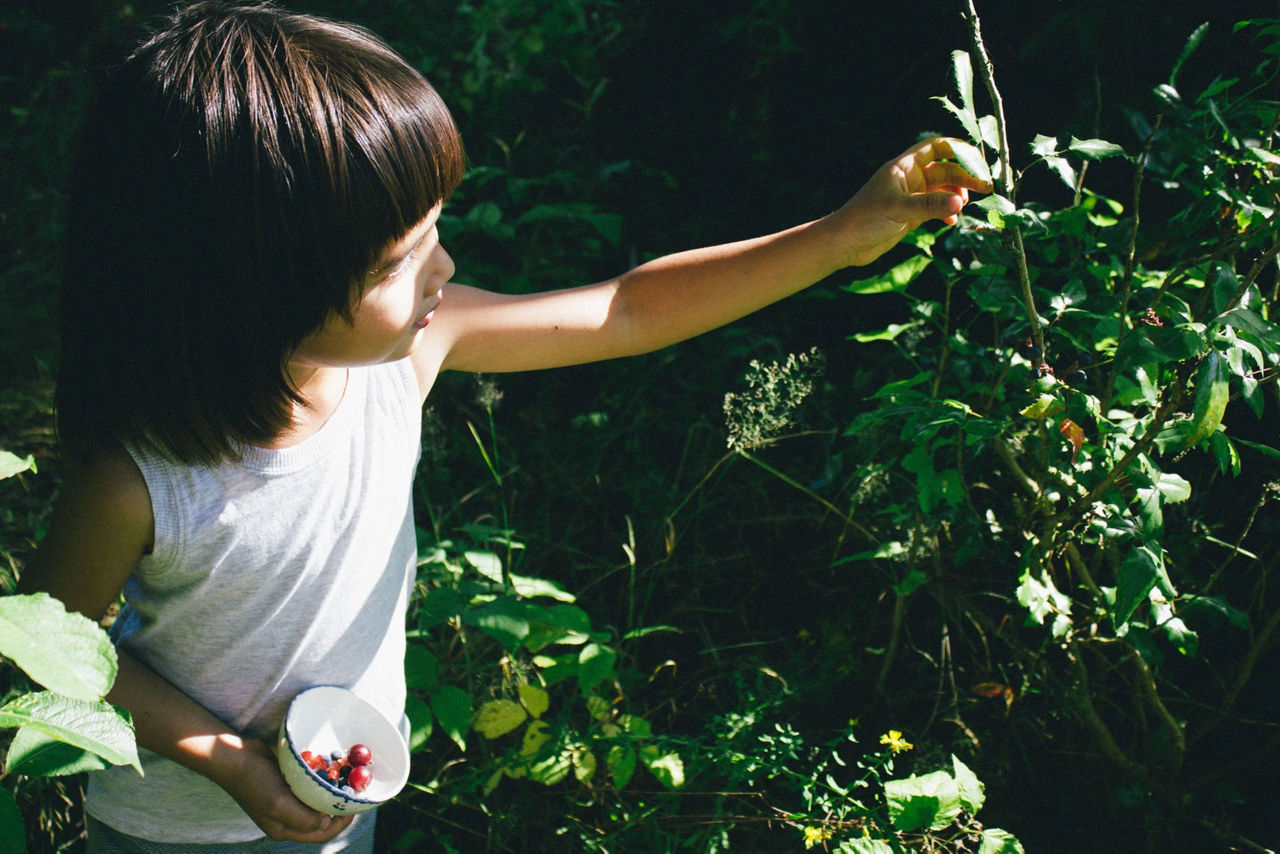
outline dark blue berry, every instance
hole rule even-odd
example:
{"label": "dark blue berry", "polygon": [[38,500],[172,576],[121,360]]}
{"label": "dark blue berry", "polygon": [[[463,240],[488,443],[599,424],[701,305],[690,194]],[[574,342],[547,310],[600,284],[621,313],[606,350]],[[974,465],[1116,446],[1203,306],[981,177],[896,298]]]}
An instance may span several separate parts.
{"label": "dark blue berry", "polygon": [[1093,360],[1090,354],[1081,352],[1079,355],[1077,361],[1080,366],[1087,366],[1091,365]]}
{"label": "dark blue berry", "polygon": [[1087,380],[1087,374],[1082,370],[1076,370],[1069,375],[1069,382],[1073,385],[1079,385],[1085,383]]}

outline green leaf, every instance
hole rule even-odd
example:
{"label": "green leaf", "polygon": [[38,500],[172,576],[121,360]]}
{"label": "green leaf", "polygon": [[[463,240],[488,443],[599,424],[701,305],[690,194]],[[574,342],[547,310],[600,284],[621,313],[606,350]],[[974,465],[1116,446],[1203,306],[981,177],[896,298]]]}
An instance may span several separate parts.
{"label": "green leaf", "polygon": [[472,625],[497,640],[509,651],[513,652],[518,649],[531,630],[531,622],[540,615],[541,609],[531,603],[527,603],[510,596],[503,596],[486,605],[463,614],[463,622],[468,625]]}
{"label": "green leaf", "polygon": [[1175,86],[1177,76],[1188,59],[1200,45],[1208,32],[1209,24],[1205,22],[1196,28],[1188,39],[1171,70],[1168,82],[1170,87]]}
{"label": "green leaf", "polygon": [[1196,395],[1190,431],[1187,440],[1188,446],[1198,444],[1217,430],[1225,414],[1229,396],[1228,374],[1226,361],[1218,351],[1214,350],[1201,363],[1195,381]]}
{"label": "green leaf", "polygon": [[32,727],[23,727],[18,729],[9,747],[5,760],[5,773],[31,777],[44,776],[62,776],[108,768],[111,764],[95,754],[61,741]]}
{"label": "green leaf", "polygon": [[1018,601],[1029,610],[1031,617],[1039,624],[1043,624],[1046,617],[1050,615],[1068,615],[1070,608],[1070,599],[1058,590],[1045,570],[1038,579],[1028,571],[1023,573],[1016,594]]}
{"label": "green leaf", "polygon": [[606,762],[615,786],[619,789],[625,788],[633,776],[637,766],[637,758],[635,750],[628,745],[618,744],[611,747],[606,756]]}
{"label": "green leaf", "polygon": [[925,573],[916,569],[911,569],[901,581],[892,586],[893,591],[898,595],[903,596],[909,596],[929,581],[929,576]]}
{"label": "green leaf", "polygon": [[[952,66],[955,79],[957,93],[960,97],[962,106],[966,114],[976,123],[976,112],[973,87],[974,79],[971,59],[968,53],[962,50],[955,50],[952,54]],[[975,141],[979,135],[974,134]]]}
{"label": "green leaf", "polygon": [[894,854],[894,849],[887,843],[881,840],[860,837],[841,841],[837,850],[838,854]]}
{"label": "green leaf", "polygon": [[1265,320],[1252,310],[1242,307],[1236,307],[1220,315],[1212,321],[1211,325],[1226,325],[1243,332],[1250,333],[1263,342],[1274,347],[1280,347],[1280,328]]}
{"label": "green leaf", "polygon": [[410,694],[406,701],[405,713],[408,718],[410,731],[409,740],[409,748],[411,752],[417,752],[426,746],[434,730],[434,718],[430,706],[416,695]]}
{"label": "green leaf", "polygon": [[1044,157],[1047,166],[1056,173],[1066,186],[1073,189],[1075,188],[1078,180],[1077,174],[1074,168],[1066,158],[1055,156]]}
{"label": "green leaf", "polygon": [[907,832],[923,828],[938,829],[946,827],[960,814],[962,807],[959,787],[954,779],[944,771],[937,771],[920,776],[913,775],[907,779],[887,781],[884,785],[885,795],[891,820],[895,828]]}
{"label": "green leaf", "polygon": [[0,709],[0,727],[30,727],[51,737],[95,754],[115,765],[132,765],[141,773],[133,728],[128,712],[101,700],[91,701],[76,699],[48,691],[21,695]]}
{"label": "green leaf", "polygon": [[1120,568],[1116,593],[1115,609],[1112,615],[1114,628],[1118,629],[1129,620],[1139,604],[1146,600],[1152,589],[1160,582],[1162,587],[1171,588],[1171,584],[1166,575],[1161,554],[1144,545],[1135,548],[1127,555]]}
{"label": "green leaf", "polygon": [[25,839],[26,835],[21,811],[9,790],[0,788],[0,854],[26,854],[27,850]]}
{"label": "green leaf", "polygon": [[990,182],[992,178],[990,168],[978,147],[959,140],[952,140],[950,144],[953,154],[953,159],[975,178]]}
{"label": "green leaf", "polygon": [[35,681],[52,691],[80,700],[93,701],[106,694],[115,679],[118,664],[115,650],[105,632],[94,622],[78,613],[68,612],[62,602],[44,593],[0,597],[0,654],[10,659]]}
{"label": "green leaf", "polygon": [[460,749],[466,750],[466,737],[472,717],[472,703],[468,694],[456,686],[444,685],[437,689],[428,699],[431,710],[449,738],[457,744]]}
{"label": "green leaf", "polygon": [[1067,149],[1089,160],[1098,160],[1118,156],[1126,156],[1124,149],[1119,145],[1100,139],[1079,139],[1073,136]]}
{"label": "green leaf", "polygon": [[1033,154],[1042,157],[1048,157],[1056,154],[1058,150],[1058,143],[1057,138],[1038,133],[1030,145]]}
{"label": "green leaf", "polygon": [[986,828],[981,833],[978,854],[1025,854],[1023,846],[1011,833],[999,828]]}
{"label": "green leaf", "polygon": [[405,663],[406,683],[409,688],[427,691],[433,688],[437,682],[439,677],[440,664],[438,658],[422,644],[414,643],[408,643],[406,649]]}
{"label": "green leaf", "polygon": [[668,789],[676,789],[682,787],[685,781],[685,771],[682,759],[679,755],[673,752],[664,753],[655,745],[645,745],[639,752],[639,758],[655,777]]}
{"label": "green leaf", "polygon": [[579,667],[578,678],[580,688],[584,693],[589,691],[605,679],[610,678],[613,674],[616,661],[616,654],[612,649],[595,643],[585,645],[579,656],[578,663]]}
{"label": "green leaf", "polygon": [[841,289],[856,294],[870,294],[902,291],[922,272],[932,263],[932,259],[925,255],[918,255],[907,259],[882,274],[854,281]]}
{"label": "green leaf", "polygon": [[952,755],[953,770],[960,797],[965,809],[971,814],[976,814],[981,808],[985,802],[985,786],[974,773],[956,756]]}
{"label": "green leaf", "polygon": [[33,456],[29,455],[24,458],[20,458],[8,451],[0,451],[0,479],[11,477],[25,471],[35,469],[35,461]]}
{"label": "green leaf", "polygon": [[857,333],[849,338],[860,343],[866,343],[876,341],[891,341],[907,330],[924,325],[920,320],[904,324],[890,324],[886,329],[869,333]]}

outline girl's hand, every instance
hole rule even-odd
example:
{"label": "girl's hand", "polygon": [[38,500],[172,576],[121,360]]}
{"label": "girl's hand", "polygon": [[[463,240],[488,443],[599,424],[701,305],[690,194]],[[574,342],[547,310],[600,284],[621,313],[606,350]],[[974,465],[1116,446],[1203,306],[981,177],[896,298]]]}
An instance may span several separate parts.
{"label": "girl's hand", "polygon": [[954,161],[949,139],[935,138],[917,145],[882,166],[846,204],[823,221],[824,225],[835,230],[835,237],[849,267],[868,264],[895,245],[907,234],[928,220],[938,219],[951,226],[967,202],[969,190],[988,193],[993,189],[990,182],[975,178]]}
{"label": "girl's hand", "polygon": [[352,822],[352,816],[331,816],[315,811],[296,798],[281,775],[276,757],[270,745],[263,741],[246,737],[237,739],[223,739],[226,765],[217,780],[271,840],[310,843],[326,842],[341,832]]}

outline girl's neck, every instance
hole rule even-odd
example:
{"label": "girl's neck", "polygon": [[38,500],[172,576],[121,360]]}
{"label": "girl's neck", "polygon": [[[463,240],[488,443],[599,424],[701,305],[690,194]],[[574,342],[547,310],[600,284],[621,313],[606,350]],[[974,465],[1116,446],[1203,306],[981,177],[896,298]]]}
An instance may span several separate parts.
{"label": "girl's neck", "polygon": [[264,446],[269,449],[281,449],[299,444],[319,431],[338,408],[345,394],[349,377],[349,368],[318,367],[316,368],[291,369],[291,379],[304,402],[293,406],[292,424]]}

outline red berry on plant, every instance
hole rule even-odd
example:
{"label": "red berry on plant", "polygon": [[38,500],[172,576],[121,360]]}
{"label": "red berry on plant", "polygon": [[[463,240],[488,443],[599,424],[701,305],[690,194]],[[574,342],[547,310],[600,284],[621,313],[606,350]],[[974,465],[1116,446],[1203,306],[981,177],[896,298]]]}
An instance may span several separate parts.
{"label": "red berry on plant", "polygon": [[351,765],[356,766],[364,766],[372,763],[372,759],[371,750],[366,746],[362,744],[356,744],[350,748],[347,758]]}

